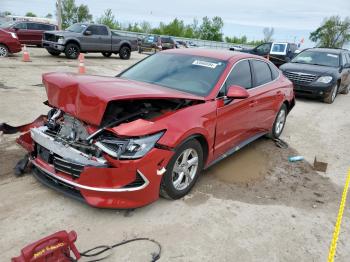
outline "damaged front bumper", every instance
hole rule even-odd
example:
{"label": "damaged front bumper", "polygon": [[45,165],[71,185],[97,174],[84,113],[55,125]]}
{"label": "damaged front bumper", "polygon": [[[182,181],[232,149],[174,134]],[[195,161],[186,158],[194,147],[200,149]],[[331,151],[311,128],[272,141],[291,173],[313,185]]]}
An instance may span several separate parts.
{"label": "damaged front bumper", "polygon": [[[34,175],[38,180],[50,187],[77,199],[82,200],[92,206],[103,208],[119,208],[123,209],[140,207],[148,204],[158,199],[160,182],[165,169],[164,169],[174,152],[167,150],[154,148],[143,157],[139,159],[127,160],[119,160],[104,153],[101,157],[95,157],[88,155],[65,143],[56,139],[45,133],[48,127],[44,126],[36,127],[38,123],[24,126],[16,130],[24,132],[26,128],[30,130],[21,135],[16,141],[30,152],[30,161],[33,165]],[[10,127],[10,131],[14,131]]]}

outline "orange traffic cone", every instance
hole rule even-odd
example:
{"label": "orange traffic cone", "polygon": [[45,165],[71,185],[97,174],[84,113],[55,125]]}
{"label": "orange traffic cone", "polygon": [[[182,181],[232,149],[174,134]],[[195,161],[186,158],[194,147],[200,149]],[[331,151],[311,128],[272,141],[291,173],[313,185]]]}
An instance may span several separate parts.
{"label": "orange traffic cone", "polygon": [[79,58],[79,68],[78,73],[81,74],[85,74],[86,72],[85,66],[84,63],[84,54],[80,53],[78,60]]}
{"label": "orange traffic cone", "polygon": [[27,49],[25,44],[23,47],[23,59],[22,57],[23,62],[31,62],[29,52],[28,53]]}

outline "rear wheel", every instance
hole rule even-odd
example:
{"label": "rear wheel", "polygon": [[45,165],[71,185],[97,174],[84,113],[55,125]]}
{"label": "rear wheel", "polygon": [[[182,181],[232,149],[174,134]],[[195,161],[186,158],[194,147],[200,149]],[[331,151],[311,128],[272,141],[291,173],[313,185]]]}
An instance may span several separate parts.
{"label": "rear wheel", "polygon": [[127,46],[125,45],[121,47],[119,51],[119,55],[121,59],[126,60],[130,58],[131,54],[131,49]]}
{"label": "rear wheel", "polygon": [[67,58],[72,59],[77,59],[80,53],[80,49],[78,45],[74,43],[69,43],[71,44],[66,45],[65,50],[65,54]]}
{"label": "rear wheel", "polygon": [[178,199],[186,195],[191,189],[194,185],[199,175],[203,166],[203,152],[202,148],[200,144],[196,139],[192,139],[180,145],[171,159],[166,169],[167,170],[163,176],[160,187],[160,195],[166,198],[171,199]]}
{"label": "rear wheel", "polygon": [[331,90],[328,96],[324,98],[324,102],[330,104],[332,104],[334,101],[338,93],[338,86],[336,83]]}
{"label": "rear wheel", "polygon": [[286,104],[283,104],[280,109],[275,119],[272,129],[268,135],[268,137],[275,139],[275,138],[279,138],[280,134],[281,135],[285,125],[287,116],[287,108]]}
{"label": "rear wheel", "polygon": [[0,44],[0,57],[7,57],[9,53],[8,48],[4,45]]}
{"label": "rear wheel", "polygon": [[112,54],[112,52],[102,52],[102,55],[105,57],[110,57]]}

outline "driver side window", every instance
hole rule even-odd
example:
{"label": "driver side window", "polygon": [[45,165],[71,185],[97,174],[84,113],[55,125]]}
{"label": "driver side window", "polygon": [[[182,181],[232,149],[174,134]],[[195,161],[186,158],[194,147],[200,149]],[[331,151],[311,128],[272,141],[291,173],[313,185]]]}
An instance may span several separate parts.
{"label": "driver side window", "polygon": [[256,49],[258,53],[265,54],[269,53],[271,47],[270,44],[266,43],[267,44],[263,44],[257,47]]}

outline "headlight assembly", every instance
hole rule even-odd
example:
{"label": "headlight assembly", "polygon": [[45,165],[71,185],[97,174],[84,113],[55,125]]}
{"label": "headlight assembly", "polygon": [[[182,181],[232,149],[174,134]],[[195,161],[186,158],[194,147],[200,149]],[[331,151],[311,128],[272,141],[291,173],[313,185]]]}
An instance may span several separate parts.
{"label": "headlight assembly", "polygon": [[12,37],[13,38],[18,39],[18,35],[17,37],[16,33],[10,32],[10,33]]}
{"label": "headlight assembly", "polygon": [[63,36],[59,36],[57,42],[59,44],[63,44],[64,42],[64,37]]}
{"label": "headlight assembly", "polygon": [[331,82],[333,78],[332,76],[322,76],[318,78],[317,81],[318,82],[327,84]]}
{"label": "headlight assembly", "polygon": [[134,159],[141,158],[151,150],[164,133],[165,132],[160,132],[155,134],[138,138],[127,138],[127,139],[109,136],[108,138],[102,138],[94,144],[104,152],[116,158],[125,159]]}

